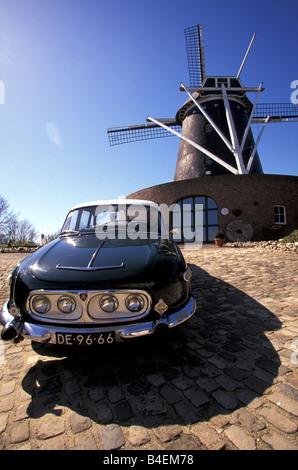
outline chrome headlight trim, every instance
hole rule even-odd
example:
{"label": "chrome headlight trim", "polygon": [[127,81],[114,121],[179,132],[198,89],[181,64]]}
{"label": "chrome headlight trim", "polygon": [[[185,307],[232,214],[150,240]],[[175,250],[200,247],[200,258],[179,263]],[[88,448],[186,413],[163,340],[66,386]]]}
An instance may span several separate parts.
{"label": "chrome headlight trim", "polygon": [[[54,322],[77,321],[81,318],[83,310],[80,304],[76,299],[77,294],[73,294],[73,292],[57,291],[48,291],[43,289],[41,290],[32,291],[27,299],[26,308],[27,313],[33,317],[39,320],[49,322],[49,323]],[[36,300],[40,297],[46,297],[49,301],[51,305],[49,309],[45,313],[41,313],[40,311],[36,309]],[[66,299],[72,299],[74,303],[73,305],[70,301],[71,305],[63,311],[62,306],[62,301]]]}
{"label": "chrome headlight trim", "polygon": [[117,299],[114,295],[103,295],[99,301],[99,305],[102,310],[107,313],[112,313],[116,311],[119,306],[119,303]]}
{"label": "chrome headlight trim", "polygon": [[132,294],[134,295],[129,295],[125,300],[125,304],[127,309],[132,312],[138,312],[142,310],[144,306],[144,300],[142,296],[138,294]]}
{"label": "chrome headlight trim", "polygon": [[[151,298],[147,292],[131,289],[133,290],[118,290],[92,292],[92,295],[89,294],[90,299],[87,306],[87,312],[90,318],[95,321],[96,320],[100,322],[113,323],[121,321],[129,321],[141,318],[148,314],[151,308]],[[116,297],[118,304],[116,309],[111,307],[111,311],[106,310],[103,308],[103,302],[107,297]],[[126,300],[130,297],[136,297],[140,299],[141,308],[136,311],[129,309]]]}
{"label": "chrome headlight trim", "polygon": [[[62,324],[66,322],[82,323],[86,324],[91,323],[112,323],[127,322],[140,319],[144,317],[150,312],[152,303],[151,297],[146,291],[134,289],[104,290],[83,290],[57,291],[40,289],[40,290],[32,291],[27,299],[26,308],[27,313],[32,317],[40,321],[51,323]],[[33,301],[38,296],[45,296],[51,300],[51,308],[46,314],[42,314],[36,311],[33,307]],[[61,297],[72,298],[76,305],[75,309],[68,313],[60,311],[57,304]],[[105,311],[100,307],[100,302],[102,298],[111,297],[115,297],[118,304],[117,309],[111,312]],[[130,311],[127,307],[125,301],[130,296],[134,297],[136,296],[142,298],[143,304],[141,311]]]}
{"label": "chrome headlight trim", "polygon": [[74,299],[70,296],[64,295],[66,296],[61,296],[57,301],[57,306],[59,310],[63,313],[68,314],[72,313],[75,309],[76,307],[76,303]]}
{"label": "chrome headlight trim", "polygon": [[46,295],[37,295],[32,301],[32,307],[34,311],[38,314],[42,314],[43,315],[49,312],[49,311],[51,307],[51,303],[49,299]]}

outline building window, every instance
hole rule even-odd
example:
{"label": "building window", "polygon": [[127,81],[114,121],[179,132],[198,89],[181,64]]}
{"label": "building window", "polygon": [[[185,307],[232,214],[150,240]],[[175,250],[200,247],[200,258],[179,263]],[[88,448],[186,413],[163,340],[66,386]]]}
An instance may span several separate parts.
{"label": "building window", "polygon": [[176,241],[181,242],[191,242],[196,240],[187,237],[187,233],[194,232],[196,227],[200,226],[200,221],[196,220],[196,216],[198,215],[195,210],[197,204],[203,205],[203,213],[202,221],[203,237],[203,243],[214,242],[214,236],[218,228],[218,208],[216,202],[212,199],[203,195],[202,197],[191,197],[183,199],[177,202],[172,213],[172,225],[177,234]]}
{"label": "building window", "polygon": [[205,166],[208,166],[212,164],[213,162],[213,160],[209,157],[206,155],[204,155],[204,162]]}
{"label": "building window", "polygon": [[274,220],[275,224],[286,224],[286,210],[285,206],[275,206],[274,209]]}
{"label": "building window", "polygon": [[210,123],[206,123],[205,126],[205,134],[211,133],[213,130],[213,128],[211,124]]}
{"label": "building window", "polygon": [[220,87],[221,87],[221,84],[224,84],[226,88],[227,87],[229,86],[228,78],[227,77],[223,77],[221,78],[217,78],[217,86]]}

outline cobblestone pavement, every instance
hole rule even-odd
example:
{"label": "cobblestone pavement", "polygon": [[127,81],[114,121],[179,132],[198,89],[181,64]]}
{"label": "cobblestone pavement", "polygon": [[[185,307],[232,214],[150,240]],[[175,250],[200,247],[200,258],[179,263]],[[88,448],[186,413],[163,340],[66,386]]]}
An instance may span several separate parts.
{"label": "cobblestone pavement", "polygon": [[[193,273],[192,285],[198,306],[196,315],[189,321],[172,331],[161,342],[152,337],[125,344],[95,349],[68,350],[34,344],[27,340],[17,344],[0,342],[0,449],[106,449],[143,450],[250,449],[297,449],[298,383],[297,254],[250,248],[228,248],[204,247],[200,250],[184,252]],[[2,305],[8,296],[5,278],[24,254],[0,254],[0,300]]]}

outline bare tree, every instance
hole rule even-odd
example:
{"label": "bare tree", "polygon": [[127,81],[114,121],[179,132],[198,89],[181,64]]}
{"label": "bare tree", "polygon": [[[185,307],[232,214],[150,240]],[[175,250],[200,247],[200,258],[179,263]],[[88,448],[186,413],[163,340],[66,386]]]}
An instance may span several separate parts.
{"label": "bare tree", "polygon": [[35,237],[37,236],[36,230],[32,223],[26,219],[21,221],[18,220],[17,214],[13,212],[10,208],[9,203],[0,194],[0,244],[7,243],[18,243],[33,242]]}
{"label": "bare tree", "polygon": [[45,237],[45,242],[46,244],[56,239],[56,237],[57,239],[61,230],[57,230],[57,231],[51,234],[46,234]]}
{"label": "bare tree", "polygon": [[37,234],[35,228],[32,224],[31,222],[26,219],[25,220],[19,221],[17,225],[17,235],[16,240],[17,242],[22,244],[28,242],[33,242],[33,241]]}
{"label": "bare tree", "polygon": [[17,239],[18,226],[19,222],[18,222],[16,214],[13,214],[13,215],[8,221],[3,229],[2,233],[6,243],[15,243]]}
{"label": "bare tree", "polygon": [[9,224],[16,220],[16,214],[12,211],[11,211],[9,207],[9,203],[0,195],[0,242],[2,243],[6,241],[7,237],[7,228]]}

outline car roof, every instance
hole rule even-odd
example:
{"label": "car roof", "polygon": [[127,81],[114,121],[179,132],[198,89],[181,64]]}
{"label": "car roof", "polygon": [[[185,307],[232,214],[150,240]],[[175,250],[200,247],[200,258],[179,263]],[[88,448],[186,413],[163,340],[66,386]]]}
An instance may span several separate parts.
{"label": "car roof", "polygon": [[78,204],[71,208],[71,210],[73,210],[85,207],[104,205],[116,205],[114,204],[123,205],[147,205],[158,208],[157,204],[151,201],[146,200],[128,199],[112,199],[110,200],[102,200],[92,201],[84,203]]}

